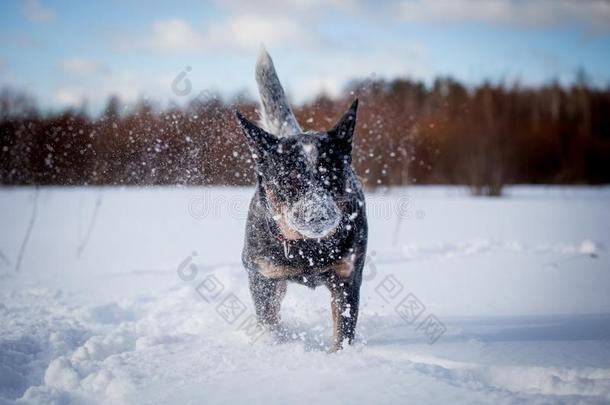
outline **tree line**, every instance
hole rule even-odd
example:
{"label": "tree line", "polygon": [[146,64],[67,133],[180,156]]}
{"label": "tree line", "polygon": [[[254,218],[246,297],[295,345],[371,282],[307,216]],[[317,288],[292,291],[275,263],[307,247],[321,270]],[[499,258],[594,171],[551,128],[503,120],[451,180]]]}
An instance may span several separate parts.
{"label": "tree line", "polygon": [[[304,129],[323,130],[331,128],[355,96],[360,99],[353,161],[357,172],[367,187],[415,184],[467,184],[475,194],[499,195],[506,184],[600,184],[610,182],[610,89],[594,88],[582,80],[568,87],[555,83],[533,88],[485,83],[470,88],[450,78],[439,78],[430,85],[407,79],[353,81],[341,96],[334,98],[322,95],[311,101],[295,107],[295,113]],[[112,96],[100,116],[92,117],[82,110],[70,109],[60,112],[41,114],[32,98],[5,88],[0,94],[0,185],[248,185],[253,183],[252,161],[234,117],[235,110],[239,109],[251,118],[256,118],[256,101],[240,98],[227,102],[218,97],[195,98],[184,107],[172,106],[161,109],[143,100],[125,112],[120,101]]]}

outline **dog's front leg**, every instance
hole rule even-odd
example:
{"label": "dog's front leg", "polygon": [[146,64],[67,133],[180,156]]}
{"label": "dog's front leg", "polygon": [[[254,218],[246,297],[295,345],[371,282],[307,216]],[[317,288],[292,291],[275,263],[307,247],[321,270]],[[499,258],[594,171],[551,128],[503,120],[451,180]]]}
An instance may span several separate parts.
{"label": "dog's front leg", "polygon": [[333,319],[333,342],[332,351],[340,350],[346,340],[349,344],[353,343],[358,315],[359,303],[360,285],[352,281],[345,281],[338,277],[332,274],[328,286],[331,292],[331,311]]}
{"label": "dog's front leg", "polygon": [[270,279],[262,275],[257,271],[251,271],[249,274],[249,285],[254,304],[257,317],[259,323],[272,327],[276,327],[279,322],[280,318],[279,314],[282,300],[286,292],[286,281]]}

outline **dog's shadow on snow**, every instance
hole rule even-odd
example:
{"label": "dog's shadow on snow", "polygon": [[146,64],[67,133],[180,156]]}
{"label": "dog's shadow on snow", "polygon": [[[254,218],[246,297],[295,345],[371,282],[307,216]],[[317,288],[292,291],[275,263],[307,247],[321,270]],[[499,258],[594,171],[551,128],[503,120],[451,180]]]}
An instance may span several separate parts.
{"label": "dog's shadow on snow", "polygon": [[[471,318],[465,319],[453,318],[444,320],[447,331],[434,342],[442,343],[454,343],[475,340],[483,342],[536,341],[572,341],[599,340],[610,341],[610,314],[584,314],[580,315],[564,315],[540,316]],[[408,326],[403,324],[376,319],[367,325],[370,332],[366,345],[373,346],[381,346],[399,344],[415,344],[430,343],[422,330],[417,330],[417,325]]]}

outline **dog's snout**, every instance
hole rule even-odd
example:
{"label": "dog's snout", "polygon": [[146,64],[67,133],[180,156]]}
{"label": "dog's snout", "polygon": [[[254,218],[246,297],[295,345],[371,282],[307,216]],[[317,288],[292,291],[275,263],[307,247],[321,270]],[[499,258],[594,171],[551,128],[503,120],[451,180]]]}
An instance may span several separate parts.
{"label": "dog's snout", "polygon": [[310,193],[293,205],[289,211],[287,220],[290,226],[306,237],[315,238],[324,237],[337,227],[340,221],[340,212],[335,202],[330,196],[316,193]]}

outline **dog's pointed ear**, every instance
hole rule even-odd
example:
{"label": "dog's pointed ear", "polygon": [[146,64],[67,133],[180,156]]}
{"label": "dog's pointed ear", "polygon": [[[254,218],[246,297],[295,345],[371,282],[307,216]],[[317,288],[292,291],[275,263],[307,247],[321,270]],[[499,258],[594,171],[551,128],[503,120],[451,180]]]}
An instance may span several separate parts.
{"label": "dog's pointed ear", "polygon": [[349,108],[337,123],[328,133],[332,141],[340,145],[343,153],[349,157],[351,163],[351,158],[352,144],[356,122],[358,103],[358,99],[355,99]]}
{"label": "dog's pointed ear", "polygon": [[265,152],[277,147],[278,139],[273,135],[260,128],[243,116],[239,111],[236,111],[236,116],[239,124],[246,138],[251,149],[255,152]]}

